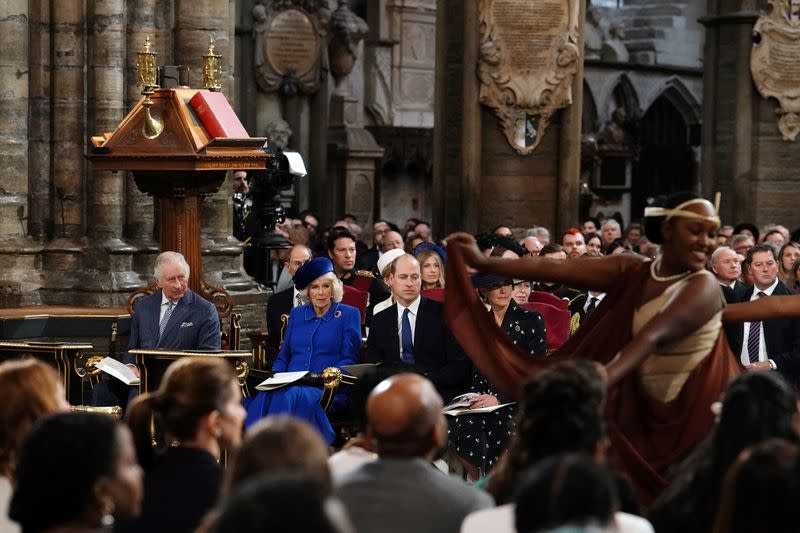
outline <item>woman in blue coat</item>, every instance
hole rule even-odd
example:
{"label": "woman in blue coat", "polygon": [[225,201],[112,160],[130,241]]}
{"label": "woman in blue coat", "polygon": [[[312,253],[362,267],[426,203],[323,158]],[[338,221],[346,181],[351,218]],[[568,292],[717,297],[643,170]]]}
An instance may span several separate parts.
{"label": "woman in blue coat", "polygon": [[[293,309],[290,315],[282,346],[272,368],[274,373],[299,371],[320,372],[329,367],[339,367],[358,363],[361,346],[360,315],[358,309],[340,303],[343,295],[342,282],[334,275],[332,263],[328,258],[318,257],[307,262],[296,271],[294,281],[302,301],[306,303]],[[246,425],[249,426],[265,416],[280,414],[288,414],[306,420],[317,428],[329,444],[333,442],[335,434],[320,403],[323,391],[321,387],[295,384],[271,391],[261,392],[248,403]],[[332,410],[344,406],[346,399],[344,393],[338,393],[331,406]]]}

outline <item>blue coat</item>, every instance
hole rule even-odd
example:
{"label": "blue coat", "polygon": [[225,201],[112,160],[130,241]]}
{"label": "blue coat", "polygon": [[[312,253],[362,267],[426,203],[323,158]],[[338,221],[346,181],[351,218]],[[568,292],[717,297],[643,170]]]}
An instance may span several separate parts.
{"label": "blue coat", "polygon": [[[219,318],[215,306],[189,289],[188,288],[183,297],[178,301],[166,326],[163,337],[159,340],[159,324],[162,295],[161,290],[142,299],[137,305],[133,315],[128,349],[217,350],[221,349],[221,334]],[[127,364],[135,364],[135,358],[126,353],[123,362]]]}
{"label": "blue coat", "polygon": [[[291,311],[282,347],[273,366],[273,372],[307,371],[320,372],[329,367],[340,367],[358,362],[361,346],[360,314],[356,308],[339,303],[334,303],[324,316],[318,318],[309,304],[297,307]],[[328,443],[332,443],[335,436],[326,415],[319,402],[322,395],[322,388],[302,385],[293,385],[267,392],[261,392],[246,405],[248,426],[265,416],[285,413],[304,419],[317,428]],[[334,401],[334,406],[344,404],[344,395],[339,393]]]}

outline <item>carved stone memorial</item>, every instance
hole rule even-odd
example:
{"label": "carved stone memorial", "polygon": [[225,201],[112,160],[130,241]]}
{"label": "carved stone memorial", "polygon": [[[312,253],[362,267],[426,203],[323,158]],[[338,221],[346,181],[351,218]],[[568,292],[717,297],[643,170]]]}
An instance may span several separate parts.
{"label": "carved stone memorial", "polygon": [[481,27],[478,73],[481,82],[480,102],[494,110],[509,143],[517,152],[524,155],[532,153],[541,141],[553,112],[572,103],[571,87],[578,67],[581,53],[578,47],[579,31],[579,0],[481,0],[479,15]]}
{"label": "carved stone memorial", "polygon": [[758,92],[765,98],[775,98],[780,104],[777,114],[779,115],[778,126],[784,140],[794,141],[800,131],[800,61],[800,0],[769,0],[772,7],[770,13],[762,13],[753,27],[753,44],[751,54],[751,73]]}
{"label": "carved stone memorial", "polygon": [[[312,94],[316,92],[323,77],[323,53],[324,33],[321,29],[321,22],[316,11],[309,12],[300,4],[296,5],[285,2],[275,2],[268,7],[262,3],[257,3],[253,9],[253,34],[255,42],[254,62],[257,82],[262,91],[269,92],[280,89],[286,93]],[[309,5],[308,9],[314,9],[314,5]]]}

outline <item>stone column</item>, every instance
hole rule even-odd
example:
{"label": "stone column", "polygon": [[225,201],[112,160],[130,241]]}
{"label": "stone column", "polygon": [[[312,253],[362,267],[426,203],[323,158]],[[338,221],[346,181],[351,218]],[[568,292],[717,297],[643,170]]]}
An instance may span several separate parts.
{"label": "stone column", "polygon": [[[80,289],[88,293],[85,298],[88,303],[96,305],[125,305],[130,292],[141,286],[141,281],[131,269],[131,259],[135,248],[121,241],[124,224],[124,198],[126,173],[93,171],[89,175],[89,181],[87,189],[88,221],[87,225],[88,247],[86,251],[87,263]],[[89,131],[97,133],[114,130],[125,115],[124,99],[125,95],[124,71],[125,65],[124,0],[94,0],[89,22],[89,70],[87,108]]]}
{"label": "stone column", "polygon": [[35,270],[35,255],[40,249],[26,238],[27,228],[29,181],[28,183],[29,160],[28,152],[29,54],[28,41],[29,23],[28,0],[15,0],[0,3],[0,118],[0,159],[2,163],[0,167],[0,306],[17,306],[24,303],[36,303],[35,298],[31,298],[31,291],[38,287],[40,280]]}
{"label": "stone column", "polygon": [[84,115],[85,95],[84,85],[85,47],[85,17],[83,0],[62,0],[52,14],[53,62],[52,74],[53,187],[55,192],[54,203],[54,239],[66,239],[73,241],[82,236],[84,228],[83,210],[86,164],[83,156],[86,142],[86,131]]}
{"label": "stone column", "polygon": [[[146,285],[151,277],[153,260],[158,248],[154,235],[154,202],[152,197],[140,191],[135,184],[131,173],[124,172],[125,218],[123,234],[126,241],[137,249],[133,262],[133,270],[139,273],[141,284]],[[137,74],[136,72],[137,52],[144,50],[145,37],[150,36],[157,44],[156,33],[156,14],[157,0],[128,0],[125,49],[126,63],[126,74],[125,78],[126,94],[125,112],[127,113],[141,98],[141,88],[136,87]],[[159,54],[159,60],[163,61],[165,48],[156,44],[156,50]]]}
{"label": "stone column", "polygon": [[[559,163],[559,179],[556,209],[556,225],[553,229],[557,235],[569,227],[579,224],[580,167],[581,153],[581,134],[583,99],[583,61],[579,61],[577,70],[572,85],[572,104],[562,111],[562,118]],[[584,50],[584,29],[586,6],[583,0],[580,4],[579,21],[579,35],[578,50]]]}
{"label": "stone column", "polygon": [[51,90],[51,184],[52,233],[43,253],[42,269],[46,284],[40,289],[42,302],[49,305],[75,305],[84,267],[83,261],[85,221],[85,182],[87,163],[84,157],[87,135],[85,116],[86,95],[85,91],[86,37],[84,2],[80,0],[63,0],[51,12],[52,63]]}
{"label": "stone column", "polygon": [[202,56],[207,53],[210,36],[214,38],[216,53],[222,55],[223,69],[223,91],[229,99],[233,99],[233,18],[229,12],[230,5],[228,0],[175,0],[174,60],[176,64],[189,65],[191,69],[190,87],[202,88]]}
{"label": "stone column", "polygon": [[51,97],[50,93],[51,79],[51,65],[50,0],[30,0],[29,39],[29,72],[30,115],[28,137],[29,162],[28,173],[29,190],[28,231],[32,238],[40,242],[44,241],[53,226],[50,183],[51,165],[51,134],[49,125],[51,120]]}

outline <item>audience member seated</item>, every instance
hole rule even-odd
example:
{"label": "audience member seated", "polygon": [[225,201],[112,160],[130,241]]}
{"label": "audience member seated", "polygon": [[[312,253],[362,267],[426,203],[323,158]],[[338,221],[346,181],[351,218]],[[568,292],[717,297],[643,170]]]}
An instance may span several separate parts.
{"label": "audience member seated", "polygon": [[495,235],[494,240],[494,246],[490,255],[496,257],[502,257],[512,259],[518,259],[526,255],[529,253],[527,249],[510,236]]}
{"label": "audience member seated", "polygon": [[[361,346],[361,323],[359,310],[340,303],[343,295],[342,282],[333,274],[333,265],[328,258],[319,257],[311,260],[298,269],[295,275],[295,286],[299,289],[303,305],[292,310],[281,349],[273,366],[273,372],[292,372],[299,371],[320,372],[329,367],[340,367],[358,362]],[[285,413],[306,420],[319,431],[328,444],[334,443],[335,434],[320,402],[323,394],[322,386],[291,384],[275,390],[259,392],[256,397],[247,401],[247,427],[266,416]],[[346,393],[340,390],[336,395],[330,408],[334,410],[340,409],[346,404]]]}
{"label": "audience member seated", "polygon": [[397,231],[392,230],[385,234],[383,240],[381,247],[381,252],[384,254],[394,249],[399,249],[405,252],[404,247],[404,243],[402,235]]}
{"label": "audience member seated", "polygon": [[615,255],[633,251],[629,244],[625,240],[620,238],[613,241],[605,246],[603,250],[604,255]]}
{"label": "audience member seated", "polygon": [[520,241],[520,245],[522,245],[527,251],[529,255],[536,256],[541,251],[542,245],[536,237],[532,236],[527,236]]}
{"label": "audience member seated", "polygon": [[140,462],[146,471],[144,501],[141,518],[124,526],[120,531],[150,533],[155,531],[192,532],[216,502],[220,487],[222,472],[219,462],[223,450],[235,450],[240,444],[245,413],[241,405],[241,394],[238,381],[230,364],[224,360],[212,358],[187,358],[176,361],[168,368],[157,392],[137,396],[127,412],[127,421],[133,431]]}
{"label": "audience member seated", "polygon": [[800,450],[797,443],[778,439],[772,439],[754,446],[741,453],[726,475],[713,533],[791,533],[796,532],[800,523]]}
{"label": "audience member seated", "polygon": [[284,415],[265,418],[249,429],[228,470],[223,493],[229,495],[234,493],[237,488],[254,478],[284,472],[300,473],[316,480],[330,492],[332,484],[330,470],[328,466],[328,448],[316,430],[304,421]]}
{"label": "audience member seated", "polygon": [[463,392],[466,387],[470,364],[445,325],[442,313],[442,303],[420,296],[421,282],[420,265],[414,257],[407,254],[395,260],[392,264],[389,283],[396,304],[374,316],[367,342],[367,362],[396,365],[405,364],[409,370],[421,372],[429,378],[446,401]]}
{"label": "audience member seated", "polygon": [[531,281],[515,279],[513,287],[513,299],[518,305],[522,305],[528,303],[532,292]]}
{"label": "audience member seated", "polygon": [[[128,349],[213,350],[221,349],[221,333],[218,315],[214,305],[188,288],[190,272],[189,266],[182,254],[168,251],[160,253],[156,258],[153,276],[160,290],[140,300],[133,313]],[[94,405],[126,405],[129,398],[138,392],[138,387],[130,387],[118,380],[104,376],[103,381],[95,387],[93,401]],[[139,371],[135,364],[135,356],[126,353],[122,361],[131,367],[138,376]]]}
{"label": "audience member seated", "polygon": [[583,234],[587,252],[597,252],[602,254],[602,249],[603,245],[601,236],[597,233],[585,233]]}
{"label": "audience member seated", "polygon": [[709,262],[709,267],[716,277],[720,284],[727,303],[734,303],[743,301],[748,291],[746,286],[740,281],[741,273],[741,263],[736,252],[726,246],[719,246],[711,255]]}
{"label": "audience member seated", "polygon": [[362,466],[344,479],[338,489],[338,493],[349,513],[356,530],[364,532],[379,531],[386,533],[457,533],[465,516],[471,512],[492,506],[492,500],[488,495],[440,472],[430,465],[447,442],[447,424],[442,413],[443,403],[431,382],[416,374],[400,374],[383,381],[371,392],[367,407],[367,436],[374,441],[379,458]]}
{"label": "audience member seated", "polygon": [[566,230],[562,236],[562,246],[569,259],[576,259],[584,255],[587,251],[586,243],[582,234],[577,228],[571,227]]}
{"label": "audience member seated", "polygon": [[671,484],[651,506],[648,517],[658,532],[705,533],[711,530],[725,474],[743,450],[771,438],[782,438],[796,443],[800,441],[797,431],[798,408],[794,390],[777,372],[753,372],[743,374],[735,379],[726,390],[718,423],[713,433],[679,468]]}
{"label": "audience member seated", "polygon": [[32,359],[13,361],[7,361],[0,364],[0,533],[15,533],[20,529],[8,520],[7,512],[15,476],[16,463],[19,451],[32,426],[43,416],[57,412],[70,410],[66,400],[64,389],[55,370],[46,364]]}
{"label": "audience member seated", "polygon": [[16,484],[9,511],[9,517],[19,524],[24,533],[86,532],[109,531],[115,520],[131,519],[139,514],[142,502],[142,471],[136,460],[136,454],[130,432],[127,428],[104,415],[85,413],[57,413],[42,419],[33,427],[20,452],[16,473]]}
{"label": "audience member seated", "polygon": [[[514,421],[517,405],[510,405],[487,413],[462,415],[454,418],[451,423],[451,440],[462,463],[470,478],[476,480],[490,471],[506,448],[509,440],[515,431]],[[479,292],[481,299],[490,306],[489,313],[498,325],[509,337],[513,343],[532,356],[545,357],[547,348],[545,326],[541,314],[521,308],[512,298],[513,281],[494,274],[478,273],[472,276],[473,284]],[[502,394],[476,369],[473,373],[469,391],[479,395],[470,399],[470,409],[474,409],[501,405],[513,401]]]}
{"label": "audience member seated", "polygon": [[604,247],[607,247],[616,240],[622,240],[622,234],[621,227],[618,221],[612,218],[609,218],[604,221],[600,229],[600,232]]}
{"label": "audience member seated", "polygon": [[303,473],[284,473],[259,477],[245,484],[238,490],[222,505],[219,517],[213,528],[198,530],[198,533],[262,533],[266,532],[319,533],[355,533],[340,502],[330,497],[328,487],[317,478]]}
{"label": "audience member seated", "polygon": [[[378,260],[377,267],[382,278],[387,287],[390,287],[391,266],[394,260],[403,255],[405,255],[405,251],[401,248],[396,248],[382,254]],[[390,307],[395,303],[392,294],[389,297],[373,306],[372,311],[374,315]]]}
{"label": "audience member seated", "polygon": [[794,242],[788,242],[781,247],[779,254],[779,279],[789,287],[794,289],[789,282],[791,271],[794,264],[800,257],[800,243]]}
{"label": "audience member seated", "polygon": [[747,255],[747,251],[751,248],[756,244],[752,236],[748,234],[735,234],[730,238],[729,242],[729,246],[738,254],[742,256]]}
{"label": "audience member seated", "polygon": [[434,243],[423,242],[413,250],[413,254],[421,266],[422,286],[422,290],[433,288],[445,288],[445,271],[446,251]]}
{"label": "audience member seated", "polygon": [[786,285],[792,289],[796,292],[800,292],[800,257],[794,263],[788,277]]}
{"label": "audience member seated", "polygon": [[[266,343],[267,360],[272,363],[277,356],[282,340],[286,321],[292,309],[300,305],[299,292],[292,280],[292,285],[286,289],[272,295],[268,300],[266,313],[268,337]],[[284,264],[284,270],[293,279],[297,269],[313,257],[311,250],[307,245],[295,245],[289,251],[287,260]]]}
{"label": "audience member seated", "polygon": [[[580,291],[569,287],[563,284],[546,282],[542,281],[535,284],[533,291],[547,292],[567,301],[567,303],[584,293]],[[554,261],[558,261],[563,262],[567,260],[567,255],[562,246],[557,244],[550,244],[543,247],[538,256],[549,258]]]}
{"label": "audience member seated", "polygon": [[515,528],[518,533],[531,533],[556,531],[563,527],[572,527],[575,531],[614,532],[614,513],[618,507],[614,480],[608,471],[589,456],[578,454],[566,454],[545,459],[530,469],[525,476],[515,497]]}

